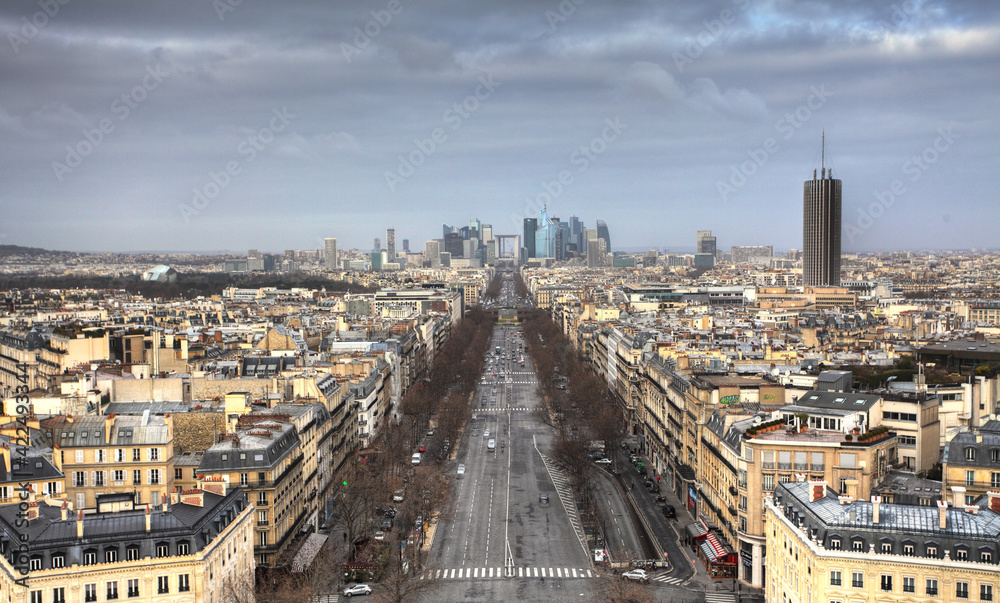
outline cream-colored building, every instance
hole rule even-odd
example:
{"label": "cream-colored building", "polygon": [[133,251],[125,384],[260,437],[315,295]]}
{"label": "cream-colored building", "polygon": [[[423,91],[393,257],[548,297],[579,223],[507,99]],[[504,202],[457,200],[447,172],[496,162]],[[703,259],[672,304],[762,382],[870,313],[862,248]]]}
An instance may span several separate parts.
{"label": "cream-colored building", "polygon": [[1000,493],[992,493],[977,505],[949,505],[947,501],[939,501],[936,507],[888,504],[873,496],[870,502],[839,495],[828,489],[824,480],[783,484],[765,502],[767,548],[770,552],[764,598],[767,603],[852,603],[859,602],[912,603],[992,603],[1000,593]]}
{"label": "cream-colored building", "polygon": [[241,590],[253,584],[254,564],[252,541],[252,508],[242,491],[213,487],[214,492],[195,490],[174,494],[161,508],[134,505],[127,495],[116,494],[101,503],[95,513],[72,512],[69,506],[32,501],[26,513],[27,526],[20,527],[17,506],[0,507],[0,599],[14,603],[77,603],[118,600],[141,603],[222,603],[233,600],[231,587]]}

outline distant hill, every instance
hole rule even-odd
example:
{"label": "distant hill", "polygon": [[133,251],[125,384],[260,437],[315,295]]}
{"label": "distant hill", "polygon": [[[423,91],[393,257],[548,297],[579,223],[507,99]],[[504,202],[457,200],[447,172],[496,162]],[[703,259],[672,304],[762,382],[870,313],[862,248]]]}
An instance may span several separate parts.
{"label": "distant hill", "polygon": [[0,245],[0,257],[11,255],[38,255],[49,254],[68,253],[70,252],[53,251],[39,248],[27,247],[16,245]]}

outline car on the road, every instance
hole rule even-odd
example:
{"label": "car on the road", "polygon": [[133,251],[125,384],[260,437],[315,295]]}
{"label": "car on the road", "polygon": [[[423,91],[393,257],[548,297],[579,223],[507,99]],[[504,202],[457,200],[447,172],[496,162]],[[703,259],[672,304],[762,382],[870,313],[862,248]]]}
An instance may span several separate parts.
{"label": "car on the road", "polygon": [[612,463],[611,459],[605,458],[600,458],[595,461],[595,463],[600,464],[608,465]]}
{"label": "car on the road", "polygon": [[646,571],[642,569],[634,569],[629,571],[622,574],[623,579],[636,581],[643,582],[649,582],[650,578]]}
{"label": "car on the road", "polygon": [[350,597],[356,595],[370,595],[372,591],[371,587],[366,584],[355,584],[344,589],[343,594],[346,597]]}

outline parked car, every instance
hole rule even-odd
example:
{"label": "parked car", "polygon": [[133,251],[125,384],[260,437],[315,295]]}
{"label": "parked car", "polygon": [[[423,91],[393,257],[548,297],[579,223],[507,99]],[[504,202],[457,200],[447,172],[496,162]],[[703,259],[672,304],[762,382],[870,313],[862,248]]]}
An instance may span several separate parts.
{"label": "parked car", "polygon": [[622,574],[623,579],[649,583],[650,578],[646,571],[641,569],[634,569],[629,571]]}
{"label": "parked car", "polygon": [[350,597],[356,595],[371,595],[372,589],[366,584],[355,584],[344,589],[343,594],[346,597]]}

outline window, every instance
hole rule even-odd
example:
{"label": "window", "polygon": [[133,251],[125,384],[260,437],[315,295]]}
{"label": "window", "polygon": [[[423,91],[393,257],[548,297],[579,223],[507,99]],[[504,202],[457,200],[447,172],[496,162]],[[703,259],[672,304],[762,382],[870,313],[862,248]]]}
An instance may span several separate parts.
{"label": "window", "polygon": [[966,561],[968,560],[968,550],[961,548],[957,548],[955,551],[955,560]]}
{"label": "window", "polygon": [[96,564],[97,557],[96,552],[85,552],[83,556],[84,565],[91,565]]}
{"label": "window", "polygon": [[160,460],[160,448],[148,448],[148,460],[154,462]]}
{"label": "window", "polygon": [[247,486],[249,482],[247,473],[241,473],[240,476],[240,484],[243,488]]}
{"label": "window", "polygon": [[932,596],[938,595],[938,579],[928,578],[926,581],[926,594]]}
{"label": "window", "polygon": [[178,592],[188,592],[190,589],[189,574],[183,574],[178,576]]}
{"label": "window", "polygon": [[863,572],[852,572],[852,588],[864,588],[864,576]]}
{"label": "window", "polygon": [[864,539],[853,539],[852,542],[852,550],[857,551],[864,551]]}
{"label": "window", "polygon": [[127,593],[128,597],[139,597],[139,579],[129,579],[127,583],[128,588]]}
{"label": "window", "polygon": [[117,562],[117,549],[107,549],[105,552],[105,562],[112,563]]}
{"label": "window", "polygon": [[142,482],[141,477],[141,470],[133,470],[133,485],[141,485]]}
{"label": "window", "polygon": [[966,486],[975,486],[975,471],[971,470],[965,470],[965,478]]}
{"label": "window", "polygon": [[132,450],[132,461],[135,462],[141,462],[141,450],[137,448],[136,448]]}
{"label": "window", "polygon": [[893,576],[882,574],[881,577],[881,590],[884,592],[891,592],[893,588],[892,585],[892,580]]}
{"label": "window", "polygon": [[915,593],[915,577],[903,577],[903,593]]}
{"label": "window", "polygon": [[961,599],[967,599],[969,596],[969,583],[964,581],[956,581],[956,586],[955,597]]}
{"label": "window", "polygon": [[140,550],[138,546],[133,545],[126,548],[126,560],[130,561],[139,560],[140,558]]}
{"label": "window", "polygon": [[881,543],[881,550],[882,554],[891,554],[892,552],[892,543],[890,542],[885,542]]}
{"label": "window", "polygon": [[107,600],[113,600],[118,598],[118,582],[116,581],[114,582],[107,582]]}
{"label": "window", "polygon": [[169,557],[169,545],[165,543],[160,543],[162,544],[157,544],[156,549],[156,555],[158,558]]}
{"label": "window", "polygon": [[61,554],[57,554],[52,556],[51,561],[52,559],[52,568],[63,568],[65,565],[65,556]]}
{"label": "window", "polygon": [[828,547],[832,550],[841,550],[841,539],[839,538],[831,538],[830,543],[830,547]]}
{"label": "window", "polygon": [[158,593],[161,594],[169,593],[169,576],[160,576],[157,578],[158,588]]}
{"label": "window", "polygon": [[993,601],[993,586],[990,584],[984,584],[980,583],[980,601]]}
{"label": "window", "polygon": [[97,601],[97,584],[85,584],[85,598],[84,600],[88,602]]}
{"label": "window", "polygon": [[831,570],[830,575],[830,586],[842,586],[842,576],[840,570]]}
{"label": "window", "polygon": [[65,603],[65,595],[63,587],[53,588],[53,596],[52,603]]}
{"label": "window", "polygon": [[972,447],[966,447],[964,453],[965,451],[965,460],[970,461],[974,461],[976,458],[976,449]]}

